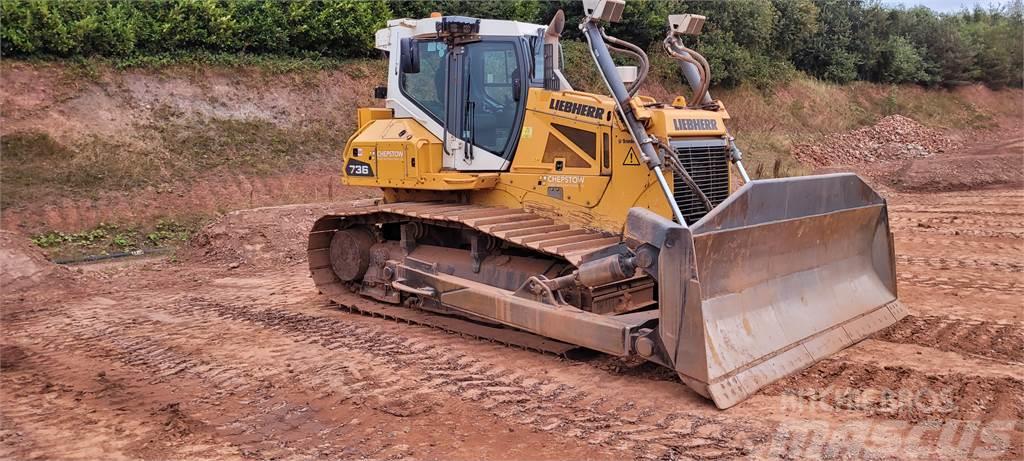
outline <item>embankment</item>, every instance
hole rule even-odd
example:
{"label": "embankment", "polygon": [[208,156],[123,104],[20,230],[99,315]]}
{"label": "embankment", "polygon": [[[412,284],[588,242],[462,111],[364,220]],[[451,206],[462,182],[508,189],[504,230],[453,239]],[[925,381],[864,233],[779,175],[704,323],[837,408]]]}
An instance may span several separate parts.
{"label": "embankment", "polygon": [[[342,187],[338,181],[340,152],[355,127],[356,107],[381,104],[372,97],[373,87],[384,82],[384,66],[380,60],[355,60],[327,70],[284,70],[253,66],[183,65],[156,68],[119,70],[109,66],[4,60],[0,67],[4,83],[0,88],[0,138],[3,155],[2,184],[2,228],[32,234],[50,231],[75,232],[105,223],[136,225],[179,216],[202,217],[250,207],[365,198],[378,192]],[[942,90],[871,84],[835,85],[801,78],[768,91],[755,88],[713,89],[731,114],[731,129],[746,152],[748,168],[758,177],[804,174],[811,170],[790,154],[793,146],[872,124],[884,116],[898,113],[953,137],[999,136],[1001,132],[1021,129],[1024,95],[1020,90],[995,91],[979,86]],[[680,82],[655,75],[645,85],[644,92],[665,101],[686,90]]]}

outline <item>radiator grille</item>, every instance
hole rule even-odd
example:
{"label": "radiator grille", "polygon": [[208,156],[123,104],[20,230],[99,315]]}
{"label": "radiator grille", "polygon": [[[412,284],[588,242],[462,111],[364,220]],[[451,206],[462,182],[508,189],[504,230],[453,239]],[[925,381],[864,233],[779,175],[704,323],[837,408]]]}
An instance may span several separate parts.
{"label": "radiator grille", "polygon": [[[686,170],[715,207],[729,196],[729,165],[726,144],[719,142],[682,142],[672,142],[678,158]],[[673,184],[674,197],[688,224],[693,224],[705,215],[707,211],[703,204],[680,177],[673,177]]]}

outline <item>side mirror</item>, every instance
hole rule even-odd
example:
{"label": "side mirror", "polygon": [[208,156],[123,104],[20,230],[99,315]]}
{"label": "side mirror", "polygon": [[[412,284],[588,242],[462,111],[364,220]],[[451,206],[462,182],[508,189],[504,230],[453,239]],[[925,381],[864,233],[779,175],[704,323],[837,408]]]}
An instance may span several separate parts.
{"label": "side mirror", "polygon": [[415,74],[420,72],[420,63],[418,51],[419,51],[416,40],[409,37],[400,39],[400,64],[401,72],[407,74]]}

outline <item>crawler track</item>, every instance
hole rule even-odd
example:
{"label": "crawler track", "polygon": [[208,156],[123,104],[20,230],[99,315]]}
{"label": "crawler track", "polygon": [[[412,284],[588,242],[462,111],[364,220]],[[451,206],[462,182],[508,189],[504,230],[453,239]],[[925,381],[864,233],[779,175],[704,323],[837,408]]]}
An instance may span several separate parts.
{"label": "crawler track", "polygon": [[514,329],[489,326],[463,319],[424,312],[412,308],[388,305],[354,295],[342,295],[332,297],[333,304],[330,306],[360,314],[441,329],[448,332],[483,340],[491,341],[506,345],[561,356],[579,347]]}

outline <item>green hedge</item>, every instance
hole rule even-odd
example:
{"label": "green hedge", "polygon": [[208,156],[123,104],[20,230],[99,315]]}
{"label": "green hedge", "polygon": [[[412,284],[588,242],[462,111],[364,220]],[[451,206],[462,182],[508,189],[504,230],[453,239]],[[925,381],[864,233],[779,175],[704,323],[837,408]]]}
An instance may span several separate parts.
{"label": "green hedge", "polygon": [[[796,69],[825,80],[840,82],[863,80],[898,83],[947,84],[976,81],[998,86],[1024,84],[1024,16],[1021,0],[997,8],[965,10],[955,14],[940,14],[926,8],[889,8],[868,0],[749,0],[725,1],[667,0],[629,0],[623,22],[609,26],[609,33],[649,49],[656,49],[664,35],[666,15],[685,11],[709,17],[703,35],[689,41],[712,63],[714,84],[724,85],[751,83],[762,85],[789,78]],[[430,12],[546,23],[559,8],[567,12],[566,40],[580,39],[576,25],[583,14],[580,2],[569,0],[296,0],[286,1],[272,0],[0,0],[0,44],[3,55],[22,57],[51,56],[61,57],[102,56],[125,58],[172,53],[242,53],[259,55],[353,57],[373,55],[373,33],[392,17],[426,17]]]}
{"label": "green hedge", "polygon": [[121,57],[137,54],[154,54],[193,50],[197,51],[287,54],[315,54],[338,57],[366,56],[372,52],[374,32],[384,26],[390,12],[385,1],[324,1],[302,0],[284,2],[272,0],[180,0],[160,1],[94,0],[0,0],[2,15],[2,50],[5,55],[71,57],[97,55]]}

